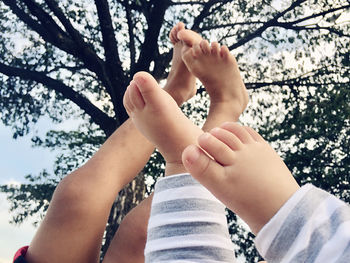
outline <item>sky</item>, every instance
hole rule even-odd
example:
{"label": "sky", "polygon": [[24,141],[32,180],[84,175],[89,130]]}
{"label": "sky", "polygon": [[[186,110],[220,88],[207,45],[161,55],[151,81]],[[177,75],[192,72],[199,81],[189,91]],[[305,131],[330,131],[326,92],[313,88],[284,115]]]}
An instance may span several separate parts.
{"label": "sky", "polygon": [[17,249],[25,245],[28,245],[33,236],[35,232],[35,228],[31,224],[27,222],[18,227],[9,224],[10,215],[8,211],[9,207],[8,203],[5,198],[6,198],[4,194],[0,194],[0,237],[1,235],[0,242],[0,263],[11,263],[13,256]]}
{"label": "sky", "polygon": [[[55,153],[46,149],[38,148],[32,148],[30,140],[33,134],[14,140],[12,137],[11,129],[0,123],[0,167],[1,171],[0,176],[0,184],[17,183],[25,182],[24,176],[30,173],[37,174],[44,168],[51,170],[54,161]],[[12,262],[12,258],[17,249],[25,245],[29,244],[35,232],[35,229],[30,222],[26,222],[19,226],[15,226],[9,223],[10,219],[9,207],[9,203],[6,199],[6,195],[0,192],[0,263],[5,263]],[[50,121],[45,119],[40,121],[36,127],[41,131],[39,134],[43,134],[47,131],[54,128],[64,128],[70,125],[70,123],[63,124],[54,126]]]}

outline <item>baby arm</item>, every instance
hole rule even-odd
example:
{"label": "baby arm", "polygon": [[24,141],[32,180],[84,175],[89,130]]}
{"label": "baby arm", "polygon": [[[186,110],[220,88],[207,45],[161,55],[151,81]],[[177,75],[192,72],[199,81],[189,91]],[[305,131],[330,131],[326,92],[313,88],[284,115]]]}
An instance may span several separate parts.
{"label": "baby arm", "polygon": [[256,245],[259,251],[268,262],[347,262],[350,257],[350,209],[348,205],[328,193],[309,184],[304,186],[295,193],[260,231],[257,236],[256,241]]}

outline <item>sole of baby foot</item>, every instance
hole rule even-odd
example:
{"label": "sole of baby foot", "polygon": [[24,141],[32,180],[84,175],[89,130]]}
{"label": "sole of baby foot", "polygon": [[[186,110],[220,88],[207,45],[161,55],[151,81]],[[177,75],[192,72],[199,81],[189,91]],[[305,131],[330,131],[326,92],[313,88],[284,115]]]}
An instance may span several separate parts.
{"label": "sole of baby foot", "polygon": [[211,103],[210,111],[214,115],[219,112],[218,116],[214,116],[215,119],[219,119],[225,121],[237,121],[240,115],[246,107],[248,102],[248,94],[240,74],[239,68],[235,59],[226,46],[221,46],[215,42],[210,45],[207,41],[203,40],[184,53],[182,57],[187,67],[192,74],[199,78],[209,95]]}
{"label": "sole of baby foot", "polygon": [[168,93],[161,89],[154,78],[146,72],[138,72],[134,77],[124,96],[124,105],[130,117],[135,125],[139,130],[149,141],[153,143],[163,156],[167,164],[166,174],[174,173],[174,171],[185,172],[182,164],[181,155],[185,147],[196,142],[198,136],[202,134],[202,130],[191,122],[181,111],[172,97]]}

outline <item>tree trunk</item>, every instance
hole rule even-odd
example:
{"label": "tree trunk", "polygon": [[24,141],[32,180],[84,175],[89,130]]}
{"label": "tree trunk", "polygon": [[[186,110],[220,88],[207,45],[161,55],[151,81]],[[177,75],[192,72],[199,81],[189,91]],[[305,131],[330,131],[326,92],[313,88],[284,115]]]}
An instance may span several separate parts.
{"label": "tree trunk", "polygon": [[118,227],[124,217],[129,211],[140,203],[144,198],[146,191],[146,187],[144,179],[144,173],[140,172],[138,176],[131,182],[122,190],[121,190],[114,203],[111,210],[105,232],[104,241],[101,251],[101,255],[100,257],[102,261]]}

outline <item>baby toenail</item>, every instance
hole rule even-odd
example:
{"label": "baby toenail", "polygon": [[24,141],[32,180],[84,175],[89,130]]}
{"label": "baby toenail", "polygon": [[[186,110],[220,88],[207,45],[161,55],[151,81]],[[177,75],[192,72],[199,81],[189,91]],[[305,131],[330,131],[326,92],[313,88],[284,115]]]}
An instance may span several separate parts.
{"label": "baby toenail", "polygon": [[210,139],[211,135],[207,132],[203,133],[200,137],[202,138],[200,139],[206,140]]}
{"label": "baby toenail", "polygon": [[192,164],[196,162],[199,158],[200,157],[200,153],[197,147],[192,145],[193,146],[189,146],[190,150],[190,154],[187,156],[186,161],[187,163]]}
{"label": "baby toenail", "polygon": [[217,127],[214,128],[209,132],[213,133],[217,133],[221,131],[221,129]]}

